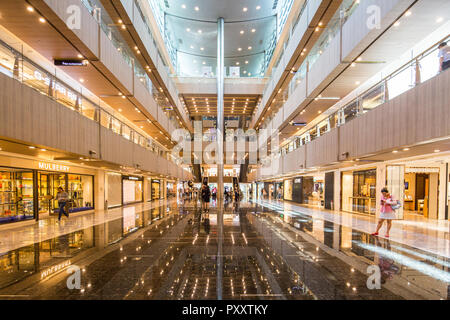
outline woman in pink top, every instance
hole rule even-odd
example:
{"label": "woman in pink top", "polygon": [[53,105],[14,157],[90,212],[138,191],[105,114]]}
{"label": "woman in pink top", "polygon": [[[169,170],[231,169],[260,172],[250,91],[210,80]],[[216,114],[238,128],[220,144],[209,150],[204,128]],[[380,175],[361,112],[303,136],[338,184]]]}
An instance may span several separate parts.
{"label": "woman in pink top", "polygon": [[396,219],[395,211],[392,209],[392,205],[398,204],[397,203],[397,201],[393,200],[392,196],[390,195],[388,189],[384,187],[381,191],[382,193],[381,206],[379,220],[376,232],[371,235],[376,236],[378,236],[378,233],[382,226],[385,220],[386,220],[387,224],[387,231],[385,237],[389,239],[390,228],[391,230],[392,224],[392,220]]}

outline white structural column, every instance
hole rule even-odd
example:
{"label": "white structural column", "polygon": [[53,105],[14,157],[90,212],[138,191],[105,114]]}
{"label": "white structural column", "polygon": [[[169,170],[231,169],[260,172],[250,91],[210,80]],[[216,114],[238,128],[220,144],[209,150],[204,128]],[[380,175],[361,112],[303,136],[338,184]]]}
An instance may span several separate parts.
{"label": "white structural column", "polygon": [[224,158],[224,87],[224,21],[223,17],[218,19],[217,52],[217,136],[217,147],[216,152],[218,183],[217,197],[220,199],[223,199],[223,180]]}
{"label": "white structural column", "polygon": [[224,18],[218,18],[218,33],[217,37],[218,41],[217,46],[217,98],[217,147],[216,152],[218,181],[217,196],[217,216],[218,238],[217,270],[217,280],[216,284],[217,294],[217,299],[222,301],[223,275],[223,215],[224,211],[223,202],[223,191],[224,155],[224,84]]}

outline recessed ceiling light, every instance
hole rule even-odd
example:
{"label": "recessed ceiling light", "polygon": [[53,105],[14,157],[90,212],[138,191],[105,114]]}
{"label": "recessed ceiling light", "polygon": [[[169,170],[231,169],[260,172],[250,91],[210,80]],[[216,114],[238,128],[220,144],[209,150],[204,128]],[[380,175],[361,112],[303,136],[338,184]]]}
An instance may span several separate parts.
{"label": "recessed ceiling light", "polygon": [[184,9],[186,9],[186,5],[184,4],[183,4],[180,6]]}
{"label": "recessed ceiling light", "polygon": [[411,16],[412,12],[411,11],[407,11],[405,14],[406,17]]}
{"label": "recessed ceiling light", "polygon": [[403,151],[409,151],[411,149],[407,148],[404,148]]}
{"label": "recessed ceiling light", "polygon": [[435,153],[438,153],[442,150],[435,149],[437,150],[434,150]]}
{"label": "recessed ceiling light", "polygon": [[42,152],[46,152],[48,150],[44,149],[41,149]]}
{"label": "recessed ceiling light", "polygon": [[438,23],[444,22],[443,21],[444,19],[442,17],[438,17],[436,21]]}
{"label": "recessed ceiling light", "polygon": [[398,150],[394,150],[393,153],[398,153]]}
{"label": "recessed ceiling light", "polygon": [[205,49],[202,47],[199,49],[202,51]]}
{"label": "recessed ceiling light", "polygon": [[260,10],[261,8],[262,7],[258,5],[256,8],[256,10]]}
{"label": "recessed ceiling light", "polygon": [[27,9],[29,12],[33,12],[34,10],[34,8],[30,6],[28,6]]}
{"label": "recessed ceiling light", "polygon": [[122,112],[122,109],[120,108],[117,110],[120,112]]}
{"label": "recessed ceiling light", "polygon": [[29,149],[35,149],[35,147],[33,146],[29,146]]}
{"label": "recessed ceiling light", "polygon": [[203,31],[199,29],[198,32],[199,33],[201,34],[202,32]]}
{"label": "recessed ceiling light", "polygon": [[400,26],[400,22],[398,21],[397,20],[394,24],[394,27],[396,27]]}
{"label": "recessed ceiling light", "polygon": [[189,28],[187,28],[186,31],[189,32],[192,30]]}
{"label": "recessed ceiling light", "polygon": [[248,50],[252,50],[252,47],[250,46],[249,45]]}
{"label": "recessed ceiling light", "polygon": [[82,83],[84,83],[84,79],[83,80],[82,78],[78,80]]}
{"label": "recessed ceiling light", "polygon": [[124,22],[120,19],[118,19],[118,23],[121,24]]}
{"label": "recessed ceiling light", "polygon": [[243,9],[243,12],[247,12],[248,10],[247,6],[246,8],[245,6]]}
{"label": "recessed ceiling light", "polygon": [[76,56],[80,59],[82,59],[84,57],[80,54],[79,54]]}
{"label": "recessed ceiling light", "polygon": [[356,81],[355,83],[356,85],[360,85],[360,81]]}
{"label": "recessed ceiling light", "polygon": [[242,51],[242,48],[238,48],[238,51]]}
{"label": "recessed ceiling light", "polygon": [[256,29],[252,29],[251,31],[252,33],[256,32]]}
{"label": "recessed ceiling light", "polygon": [[197,6],[193,9],[195,9],[195,11],[199,11],[199,7]]}
{"label": "recessed ceiling light", "polygon": [[126,26],[125,25],[120,26],[123,27],[121,28],[125,30],[126,28]]}
{"label": "recessed ceiling light", "polygon": [[46,21],[44,18],[40,17],[39,20],[41,23],[45,23]]}
{"label": "recessed ceiling light", "polygon": [[244,34],[244,30],[242,30],[241,29],[240,34]]}

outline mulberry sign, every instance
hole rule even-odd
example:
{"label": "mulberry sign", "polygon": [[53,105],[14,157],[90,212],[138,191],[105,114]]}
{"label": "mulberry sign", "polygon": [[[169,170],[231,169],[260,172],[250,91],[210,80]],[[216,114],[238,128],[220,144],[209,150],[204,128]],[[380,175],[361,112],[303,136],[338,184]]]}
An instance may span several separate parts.
{"label": "mulberry sign", "polygon": [[70,171],[70,167],[68,166],[52,163],[39,162],[39,169],[49,171],[68,172]]}

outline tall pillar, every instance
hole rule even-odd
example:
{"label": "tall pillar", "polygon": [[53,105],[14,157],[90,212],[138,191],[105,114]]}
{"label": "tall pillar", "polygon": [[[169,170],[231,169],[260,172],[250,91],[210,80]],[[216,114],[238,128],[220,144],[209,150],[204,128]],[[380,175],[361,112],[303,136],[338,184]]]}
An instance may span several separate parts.
{"label": "tall pillar", "polygon": [[217,147],[216,152],[218,181],[218,185],[217,194],[218,199],[223,199],[223,179],[224,157],[224,149],[223,144],[224,138],[224,19],[219,17],[218,22],[218,33],[217,40],[218,38],[217,48],[218,52],[217,53]]}
{"label": "tall pillar", "polygon": [[224,60],[224,18],[218,18],[218,35],[217,37],[218,41],[217,45],[218,49],[217,58],[217,108],[217,147],[216,151],[217,167],[218,180],[217,197],[217,217],[218,239],[217,270],[217,278],[216,287],[218,300],[222,300],[223,270],[223,191],[223,187],[224,151],[223,147],[224,135]]}

